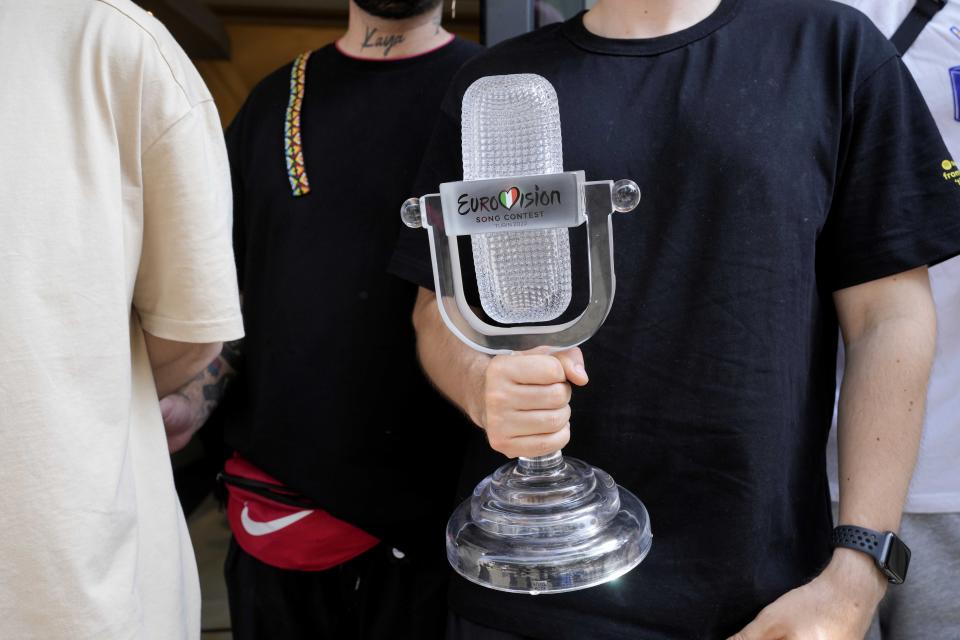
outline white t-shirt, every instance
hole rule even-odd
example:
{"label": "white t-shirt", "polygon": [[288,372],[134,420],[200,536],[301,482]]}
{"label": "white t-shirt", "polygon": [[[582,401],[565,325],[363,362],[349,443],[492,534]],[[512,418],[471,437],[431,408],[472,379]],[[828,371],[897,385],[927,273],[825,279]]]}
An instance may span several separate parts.
{"label": "white t-shirt", "polygon": [[[960,512],[960,258],[955,258],[930,269],[931,284],[938,317],[937,350],[928,392],[926,418],[920,454],[906,506],[906,512],[918,513]],[[903,58],[922,92],[953,158],[960,158],[960,0],[949,0],[946,5],[924,29]],[[892,36],[915,4],[915,0],[840,0],[864,12],[888,38]],[[828,466],[832,495],[835,501],[838,494],[835,433],[831,433],[828,449]]]}
{"label": "white t-shirt", "polygon": [[165,339],[198,343],[235,339],[243,334],[231,246],[231,206],[228,167],[218,117],[209,93],[183,52],[158,22],[127,0],[0,0],[0,437],[0,638],[57,640],[192,639],[199,638],[199,587],[194,557],[172,481],[172,472],[142,329]]}

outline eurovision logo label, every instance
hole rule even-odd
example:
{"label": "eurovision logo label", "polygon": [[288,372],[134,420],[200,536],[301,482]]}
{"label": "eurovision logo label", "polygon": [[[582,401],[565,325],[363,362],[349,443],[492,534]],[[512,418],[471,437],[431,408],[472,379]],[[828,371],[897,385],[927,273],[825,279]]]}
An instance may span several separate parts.
{"label": "eurovision logo label", "polygon": [[449,235],[466,235],[523,229],[525,230],[576,226],[580,224],[581,202],[580,198],[583,176],[580,171],[552,174],[546,174],[444,183],[440,187],[445,222],[445,232]]}
{"label": "eurovision logo label", "polygon": [[[536,183],[531,191],[523,192],[518,187],[514,186],[502,191],[498,194],[482,195],[467,193],[461,193],[457,199],[458,207],[457,212],[461,215],[484,213],[490,213],[505,210],[510,211],[518,204],[518,211],[539,207],[542,208],[564,204],[560,190],[555,190],[541,189]],[[479,218],[477,222],[483,222]]]}

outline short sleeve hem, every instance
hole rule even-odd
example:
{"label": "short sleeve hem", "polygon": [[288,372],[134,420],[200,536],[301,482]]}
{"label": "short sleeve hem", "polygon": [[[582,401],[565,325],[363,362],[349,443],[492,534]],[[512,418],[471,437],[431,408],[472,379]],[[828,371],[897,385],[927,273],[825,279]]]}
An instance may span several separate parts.
{"label": "short sleeve hem", "polygon": [[198,344],[230,341],[239,339],[244,336],[243,320],[241,315],[236,315],[221,319],[207,320],[182,320],[167,318],[147,313],[139,312],[143,329],[148,333],[159,338],[173,341]]}
{"label": "short sleeve hem", "polygon": [[841,270],[842,274],[831,282],[832,291],[836,291],[905,272],[923,266],[931,267],[960,255],[960,226],[956,226],[944,231],[941,237],[944,242],[908,242],[889,247],[880,253],[860,259]]}
{"label": "short sleeve hem", "polygon": [[395,253],[389,266],[389,272],[402,279],[413,283],[431,291],[435,291],[435,282],[432,268],[425,265],[421,262],[410,258],[400,253]]}

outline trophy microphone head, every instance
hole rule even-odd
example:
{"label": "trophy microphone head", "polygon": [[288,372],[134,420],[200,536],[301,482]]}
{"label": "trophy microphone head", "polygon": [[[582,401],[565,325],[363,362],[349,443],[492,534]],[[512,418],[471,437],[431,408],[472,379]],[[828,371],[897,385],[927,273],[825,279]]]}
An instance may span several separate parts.
{"label": "trophy microphone head", "polygon": [[[462,155],[465,180],[563,172],[561,129],[557,96],[553,86],[543,77],[532,73],[484,77],[474,82],[465,93],[462,106]],[[561,315],[570,303],[572,291],[569,233],[567,228],[548,229],[471,235],[474,260],[481,305],[489,317],[498,322],[509,324],[550,321]]]}

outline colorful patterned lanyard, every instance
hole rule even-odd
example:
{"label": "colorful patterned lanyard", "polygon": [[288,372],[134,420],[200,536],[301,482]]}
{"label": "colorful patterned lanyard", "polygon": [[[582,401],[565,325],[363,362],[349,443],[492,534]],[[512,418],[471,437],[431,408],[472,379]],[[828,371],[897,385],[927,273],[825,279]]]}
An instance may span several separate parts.
{"label": "colorful patterned lanyard", "polygon": [[293,196],[298,197],[304,196],[310,193],[310,187],[304,160],[301,130],[301,112],[305,91],[306,71],[311,52],[307,52],[298,56],[292,65],[289,101],[285,121],[285,155],[288,174]]}

